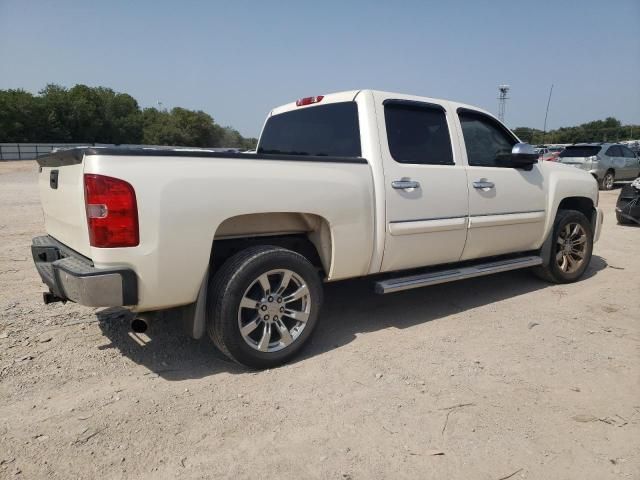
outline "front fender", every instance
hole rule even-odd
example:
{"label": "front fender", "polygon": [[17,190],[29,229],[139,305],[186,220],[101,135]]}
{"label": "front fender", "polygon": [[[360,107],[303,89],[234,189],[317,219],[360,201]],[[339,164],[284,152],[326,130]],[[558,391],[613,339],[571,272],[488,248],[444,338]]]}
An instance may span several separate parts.
{"label": "front fender", "polygon": [[[544,234],[544,240],[548,237],[552,230],[559,207],[563,200],[574,198],[585,198],[590,199],[594,207],[598,205],[598,185],[596,179],[589,173],[574,167],[553,162],[544,162],[544,173],[548,190],[547,197],[547,210],[548,214],[545,225]],[[596,234],[597,222],[594,229]]]}

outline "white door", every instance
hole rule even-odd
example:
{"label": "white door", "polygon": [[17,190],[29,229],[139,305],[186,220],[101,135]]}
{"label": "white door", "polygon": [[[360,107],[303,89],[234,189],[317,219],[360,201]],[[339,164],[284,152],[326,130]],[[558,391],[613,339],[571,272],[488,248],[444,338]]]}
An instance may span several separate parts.
{"label": "white door", "polygon": [[386,204],[386,232],[382,271],[390,271],[458,261],[462,253],[466,237],[468,197],[466,174],[457,143],[451,141],[451,135],[455,133],[454,117],[446,110],[448,103],[432,103],[407,99],[389,98],[377,93],[375,98],[384,171]]}
{"label": "white door", "polygon": [[507,128],[488,115],[473,110],[459,109],[458,113],[460,121],[462,141],[466,151],[469,195],[469,229],[462,259],[466,260],[515,252],[522,252],[538,248],[541,244],[544,228],[546,201],[544,179],[538,162],[528,169],[510,167],[510,151],[517,141]]}

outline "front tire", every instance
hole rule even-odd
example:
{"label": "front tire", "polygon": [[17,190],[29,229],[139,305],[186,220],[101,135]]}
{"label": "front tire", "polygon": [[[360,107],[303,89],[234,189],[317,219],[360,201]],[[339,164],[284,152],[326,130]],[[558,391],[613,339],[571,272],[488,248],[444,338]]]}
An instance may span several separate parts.
{"label": "front tire", "polygon": [[298,253],[277,246],[259,246],[243,250],[227,260],[213,277],[209,290],[207,303],[208,313],[207,329],[210,337],[216,346],[232,360],[249,367],[259,369],[271,368],[285,363],[298,353],[311,336],[316,325],[322,299],[322,284],[317,271],[307,259]]}
{"label": "front tire", "polygon": [[571,283],[576,281],[583,275],[591,260],[593,245],[593,230],[591,224],[583,213],[573,210],[559,210],[556,217],[552,234],[550,255],[546,263],[532,270],[538,277],[553,283]]}

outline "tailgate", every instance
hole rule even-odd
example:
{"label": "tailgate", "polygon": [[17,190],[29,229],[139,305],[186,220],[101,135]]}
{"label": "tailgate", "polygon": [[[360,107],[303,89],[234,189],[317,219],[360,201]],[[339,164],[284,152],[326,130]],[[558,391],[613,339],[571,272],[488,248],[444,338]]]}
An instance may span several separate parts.
{"label": "tailgate", "polygon": [[83,163],[83,156],[81,152],[66,151],[57,153],[37,159],[40,166],[38,184],[44,218],[46,232],[60,242],[86,257],[90,256],[90,247],[84,200]]}
{"label": "tailgate", "polygon": [[559,155],[558,162],[586,170],[594,168],[594,162],[599,160],[597,156],[600,152],[602,147],[599,145],[569,145]]}
{"label": "tailgate", "polygon": [[571,165],[578,168],[586,170],[591,170],[593,167],[593,163],[590,157],[558,157],[557,161],[566,165]]}

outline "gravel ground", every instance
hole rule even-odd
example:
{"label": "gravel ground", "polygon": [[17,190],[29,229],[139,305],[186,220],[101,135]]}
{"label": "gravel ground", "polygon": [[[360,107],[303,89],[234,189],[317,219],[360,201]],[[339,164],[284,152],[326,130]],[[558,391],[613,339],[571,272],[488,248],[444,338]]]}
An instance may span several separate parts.
{"label": "gravel ground", "polygon": [[316,335],[304,354],[287,367],[253,373],[222,359],[206,338],[198,342],[185,336],[179,326],[163,320],[153,325],[147,334],[135,336],[129,332],[129,315],[121,309],[98,310],[70,304],[42,305],[42,285],[30,260],[30,238],[44,232],[36,185],[35,162],[0,162],[0,478],[271,478],[376,479],[381,478],[488,479],[581,479],[640,478],[640,333],[640,228],[616,226],[614,212],[617,190],[600,194],[606,216],[602,236],[585,279],[572,285],[550,286],[521,271],[377,297],[365,279],[326,286],[326,303]]}

